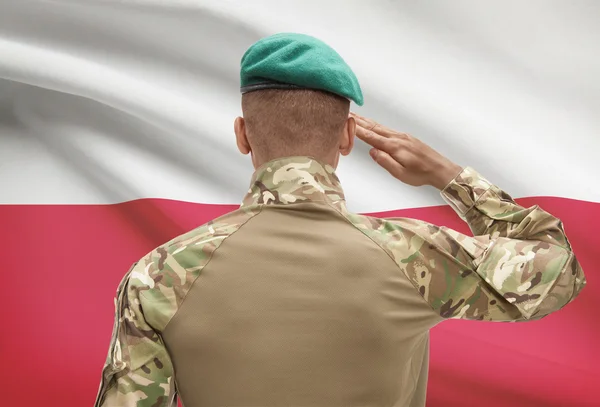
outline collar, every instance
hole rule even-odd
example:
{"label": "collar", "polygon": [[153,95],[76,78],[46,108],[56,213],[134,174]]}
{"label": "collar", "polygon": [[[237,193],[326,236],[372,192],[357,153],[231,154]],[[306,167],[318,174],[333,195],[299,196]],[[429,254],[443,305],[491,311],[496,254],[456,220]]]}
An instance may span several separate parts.
{"label": "collar", "polygon": [[332,204],[340,209],[345,208],[345,200],[343,191],[339,180],[331,166],[320,162],[315,158],[307,156],[294,156],[275,159],[264,164],[257,168],[253,175],[249,190],[242,202],[242,207],[254,205],[287,204],[302,202],[324,202]]}

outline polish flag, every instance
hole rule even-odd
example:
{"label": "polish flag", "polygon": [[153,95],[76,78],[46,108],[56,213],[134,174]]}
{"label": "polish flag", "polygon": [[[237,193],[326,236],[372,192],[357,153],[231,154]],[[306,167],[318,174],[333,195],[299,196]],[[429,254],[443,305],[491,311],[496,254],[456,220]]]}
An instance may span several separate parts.
{"label": "polish flag", "polygon": [[[160,244],[237,207],[248,187],[253,170],[249,158],[236,152],[232,121],[240,112],[238,62],[246,48],[261,37],[277,32],[300,32],[319,37],[337,49],[355,71],[365,92],[365,107],[356,111],[388,126],[415,135],[461,165],[470,165],[527,206],[537,204],[561,219],[589,281],[579,298],[562,310],[539,321],[516,324],[446,321],[432,330],[428,407],[597,406],[600,364],[597,269],[600,240],[600,114],[600,54],[598,50],[600,7],[593,1],[448,1],[186,0],[39,0],[3,2],[0,6],[0,240],[2,261],[0,361],[2,406],[92,406],[111,337],[115,288],[132,263]],[[355,151],[341,161],[338,171],[351,210],[378,216],[414,217],[469,233],[468,228],[432,188],[411,188],[394,179],[370,160],[367,146],[358,140]]]}

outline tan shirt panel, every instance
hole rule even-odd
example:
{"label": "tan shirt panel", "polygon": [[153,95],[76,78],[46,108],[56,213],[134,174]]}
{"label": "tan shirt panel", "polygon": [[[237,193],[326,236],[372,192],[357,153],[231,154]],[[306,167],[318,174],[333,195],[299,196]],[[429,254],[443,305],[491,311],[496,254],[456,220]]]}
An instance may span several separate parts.
{"label": "tan shirt panel", "polygon": [[200,407],[229,400],[229,407],[256,405],[369,405],[425,406],[428,356],[428,329],[443,318],[514,322],[538,319],[557,311],[577,297],[587,282],[560,220],[538,206],[522,207],[505,192],[467,166],[440,194],[468,224],[475,237],[410,218],[380,219],[348,212],[340,182],[333,168],[310,157],[286,157],[266,163],[256,170],[240,208],[165,243],[135,263],[119,285],[115,301],[115,324],[95,406],[176,407],[176,379],[187,407]]}
{"label": "tan shirt panel", "polygon": [[427,370],[428,330],[441,319],[417,292],[392,259],[379,247],[332,208],[324,203],[303,203],[293,205],[264,207],[262,211],[222,244],[187,295],[178,312],[162,334],[174,364],[178,390],[187,406],[358,406],[406,406],[418,387],[420,394],[414,396],[416,400],[425,400],[426,375],[422,376],[423,383],[417,384],[421,372]]}

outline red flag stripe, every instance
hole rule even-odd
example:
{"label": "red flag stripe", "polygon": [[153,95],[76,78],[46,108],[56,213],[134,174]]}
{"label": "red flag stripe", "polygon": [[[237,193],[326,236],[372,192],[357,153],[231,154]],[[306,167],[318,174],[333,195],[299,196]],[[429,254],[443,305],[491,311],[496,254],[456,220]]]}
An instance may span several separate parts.
{"label": "red flag stripe", "polygon": [[[233,205],[209,205],[157,199],[145,199],[112,205],[0,205],[1,243],[5,260],[1,293],[9,307],[0,315],[5,334],[0,338],[0,357],[4,362],[0,380],[5,389],[3,404],[26,406],[78,406],[91,405],[96,394],[112,328],[113,308],[112,298],[118,283],[131,264],[156,246],[237,207]],[[600,291],[595,284],[595,259],[600,237],[589,232],[591,225],[600,225],[600,204],[559,198],[518,199],[523,206],[538,204],[563,220],[568,235],[588,277],[588,286],[574,303],[558,313],[536,322],[512,324],[481,323],[461,321],[444,322],[433,330],[428,406],[447,406],[483,405],[491,407],[520,406],[593,406],[600,377],[597,368],[600,358],[595,342],[600,335],[600,324],[595,313],[595,299],[600,298]],[[374,215],[413,217],[448,226],[468,234],[468,227],[446,206],[378,213]]]}

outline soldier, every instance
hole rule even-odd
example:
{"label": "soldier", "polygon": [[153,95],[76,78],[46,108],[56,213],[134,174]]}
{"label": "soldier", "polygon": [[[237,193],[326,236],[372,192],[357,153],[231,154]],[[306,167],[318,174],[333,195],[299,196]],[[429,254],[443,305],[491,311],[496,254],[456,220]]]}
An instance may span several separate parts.
{"label": "soldier", "polygon": [[[537,206],[525,208],[470,167],[460,167],[415,138],[349,112],[351,100],[362,106],[362,92],[354,73],[334,50],[315,38],[297,34],[279,34],[259,40],[244,55],[241,62],[242,117],[234,120],[238,149],[251,157],[256,170],[240,208],[158,247],[132,266],[117,289],[115,327],[95,406],[175,406],[178,393],[186,407],[313,406],[425,406],[430,329],[445,319],[454,318],[482,321],[523,321],[539,319],[570,303],[585,285],[585,278],[559,220]],[[335,169],[340,156],[351,153],[355,135],[372,146],[371,157],[399,180],[413,186],[430,185],[439,189],[443,198],[468,223],[475,237],[411,218],[381,219],[349,213]]]}

